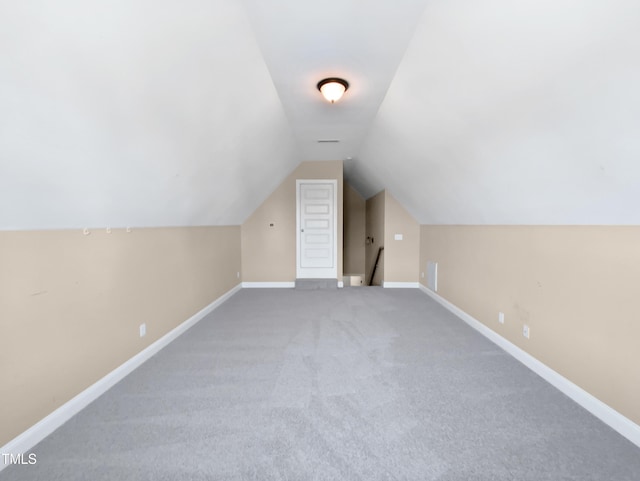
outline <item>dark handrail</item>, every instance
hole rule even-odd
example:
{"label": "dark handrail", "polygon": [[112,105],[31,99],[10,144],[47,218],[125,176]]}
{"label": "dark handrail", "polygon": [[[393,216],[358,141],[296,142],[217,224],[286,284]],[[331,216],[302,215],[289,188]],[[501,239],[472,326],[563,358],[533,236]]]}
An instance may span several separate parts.
{"label": "dark handrail", "polygon": [[373,285],[373,281],[375,274],[380,258],[381,254],[385,247],[381,246],[378,251],[372,274],[369,282],[368,285],[371,286]]}

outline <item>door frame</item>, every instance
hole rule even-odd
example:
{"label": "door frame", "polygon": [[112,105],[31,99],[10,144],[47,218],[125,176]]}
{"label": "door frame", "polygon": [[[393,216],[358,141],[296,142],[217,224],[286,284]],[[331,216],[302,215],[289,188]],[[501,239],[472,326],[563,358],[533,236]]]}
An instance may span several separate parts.
{"label": "door frame", "polygon": [[338,220],[337,209],[338,198],[337,191],[339,182],[335,179],[296,179],[296,278],[313,278],[302,274],[300,265],[301,255],[300,243],[301,243],[300,207],[301,203],[300,188],[300,184],[333,184],[333,269],[332,278],[337,279],[338,273],[337,258],[338,260],[338,228],[337,224]]}

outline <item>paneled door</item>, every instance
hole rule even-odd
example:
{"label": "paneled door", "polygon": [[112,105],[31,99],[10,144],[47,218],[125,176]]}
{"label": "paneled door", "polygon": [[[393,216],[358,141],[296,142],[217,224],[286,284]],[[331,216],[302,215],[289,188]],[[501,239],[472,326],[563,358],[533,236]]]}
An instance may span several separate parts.
{"label": "paneled door", "polygon": [[336,210],[337,198],[337,180],[302,180],[298,179],[296,183],[297,193],[297,278],[337,278],[337,214]]}

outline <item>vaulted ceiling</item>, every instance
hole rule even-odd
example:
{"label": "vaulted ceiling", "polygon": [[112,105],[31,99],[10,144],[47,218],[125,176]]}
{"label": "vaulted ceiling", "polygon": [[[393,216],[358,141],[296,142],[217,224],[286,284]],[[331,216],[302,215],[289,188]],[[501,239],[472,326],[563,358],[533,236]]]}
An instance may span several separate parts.
{"label": "vaulted ceiling", "polygon": [[[386,187],[422,223],[471,224],[640,224],[640,3],[633,0],[327,0],[321,3],[302,0],[111,0],[0,2],[0,229],[37,229],[112,226],[218,225],[242,223],[300,161],[344,159],[346,178],[366,197]],[[333,106],[323,101],[315,87],[319,79],[338,75],[352,84],[344,98]]]}

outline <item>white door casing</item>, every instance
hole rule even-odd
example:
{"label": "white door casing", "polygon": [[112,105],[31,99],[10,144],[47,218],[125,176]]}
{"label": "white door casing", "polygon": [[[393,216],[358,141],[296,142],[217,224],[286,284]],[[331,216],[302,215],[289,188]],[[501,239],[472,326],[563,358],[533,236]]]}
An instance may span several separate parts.
{"label": "white door casing", "polygon": [[296,179],[296,200],[297,234],[296,238],[297,252],[297,278],[337,278],[337,179],[314,179],[308,180]]}

